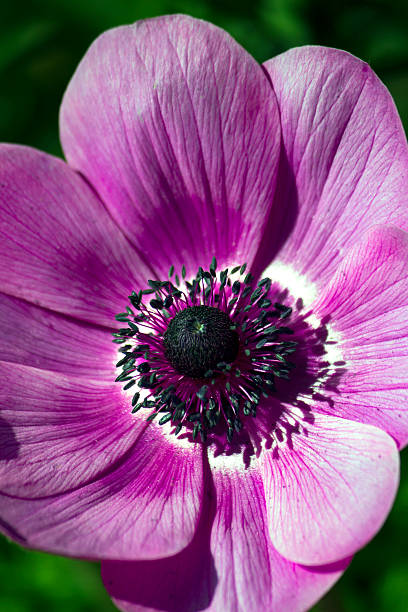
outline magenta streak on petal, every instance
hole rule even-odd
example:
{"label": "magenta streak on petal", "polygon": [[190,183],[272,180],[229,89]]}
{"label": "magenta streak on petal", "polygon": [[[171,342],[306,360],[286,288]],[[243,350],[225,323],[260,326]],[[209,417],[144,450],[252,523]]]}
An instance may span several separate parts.
{"label": "magenta streak on petal", "polygon": [[346,361],[344,372],[338,381],[335,394],[329,394],[332,400],[328,403],[318,401],[317,410],[370,424],[377,425],[389,433],[403,447],[408,441],[408,385],[407,381],[408,361],[408,234],[395,228],[379,227],[368,232],[346,256],[330,284],[313,306],[314,311],[319,318],[330,316],[333,329],[339,334],[342,354]]}
{"label": "magenta streak on petal", "polygon": [[109,470],[132,448],[143,428],[143,422],[134,421],[129,413],[128,402],[118,388],[105,381],[93,381],[83,378],[67,377],[58,373],[44,371],[21,365],[0,362],[2,386],[0,393],[1,416],[3,423],[0,427],[2,441],[0,455],[3,460],[0,464],[0,490],[4,493],[27,499],[27,510],[31,499],[57,495],[83,486],[93,481]]}
{"label": "magenta streak on petal", "polygon": [[306,609],[322,596],[327,589],[337,580],[348,564],[347,560],[331,568],[304,568],[284,559],[273,547],[269,539],[263,485],[259,474],[254,470],[243,473],[225,473],[215,470],[214,478],[217,495],[217,511],[212,532],[211,545],[216,567],[222,576],[219,587],[211,609],[215,612],[219,610],[279,610],[295,612]]}
{"label": "magenta streak on petal", "polygon": [[264,220],[272,205],[280,143],[280,129],[275,96],[263,71],[253,58],[226,33],[211,24],[179,15],[148,20],[107,32],[95,41],[82,61],[68,87],[61,107],[61,140],[69,163],[84,174],[97,190],[125,233],[135,245],[148,251],[152,263],[163,275],[171,264],[184,265],[192,273],[216,254],[221,264],[242,261],[252,261],[263,232]]}
{"label": "magenta streak on petal", "polygon": [[296,612],[308,608],[338,579],[348,564],[347,560],[334,566],[306,568],[287,561],[274,550],[269,541],[267,532],[263,488],[259,475],[253,471],[246,474],[222,473],[215,471],[214,476],[215,493],[210,486],[206,487],[209,495],[196,536],[190,546],[176,556],[161,560],[141,563],[102,562],[102,574],[105,586],[119,608],[125,612],[141,612],[147,610],[163,610],[169,612],[190,612],[201,610],[216,612],[223,610],[281,610],[285,612]]}
{"label": "magenta streak on petal", "polygon": [[[66,382],[55,374],[35,372],[39,380],[33,390],[28,383],[32,381],[30,368],[18,367],[19,379],[27,390],[20,390],[15,399],[6,396],[1,403],[9,408],[2,412],[6,424],[0,423],[0,430],[8,439],[9,455],[1,473],[2,491],[1,499],[2,515],[8,534],[13,527],[29,547],[72,556],[119,559],[154,558],[176,553],[189,543],[194,534],[202,500],[202,449],[198,444],[183,450],[167,442],[157,427],[131,415],[123,399],[115,404],[116,393],[102,386],[80,390],[84,379],[70,381],[64,393],[63,387]],[[30,381],[23,379],[26,372]]]}
{"label": "magenta streak on petal", "polygon": [[[195,535],[187,547],[176,555],[157,560],[129,562],[119,561],[102,561],[102,578],[105,586],[117,607],[128,612],[140,612],[148,610],[166,610],[170,612],[182,612],[209,609],[218,583],[218,578],[210,548],[210,537],[216,504],[214,488],[208,470],[205,470],[204,487],[205,493],[199,521]],[[157,587],[160,580],[160,588]]]}
{"label": "magenta streak on petal", "polygon": [[26,147],[0,144],[0,291],[56,311],[96,324],[111,327],[116,312],[120,311],[127,295],[151,274],[108,214],[103,205],[83,179],[60,160]]}
{"label": "magenta streak on petal", "polygon": [[26,301],[0,293],[0,327],[2,331],[0,338],[0,361],[24,365],[40,369],[61,373],[68,377],[83,377],[89,380],[104,380],[110,383],[115,375],[114,363],[117,359],[117,350],[111,339],[109,332],[105,329],[98,329],[94,326],[34,305]]}
{"label": "magenta streak on petal", "polygon": [[[276,92],[281,114],[283,144],[289,168],[279,173],[278,184],[285,183],[287,187],[279,190],[279,204],[291,216],[283,221],[291,228],[290,234],[278,255],[279,259],[290,264],[300,273],[324,288],[343,256],[344,249],[351,247],[368,228],[377,223],[390,223],[408,230],[408,149],[405,135],[391,96],[367,64],[345,52],[321,47],[301,47],[282,54],[264,64]],[[272,243],[263,254],[265,267],[276,252],[276,245]]]}
{"label": "magenta streak on petal", "polygon": [[324,415],[314,415],[314,421],[304,425],[299,433],[294,433],[287,445],[263,453],[260,458],[263,473],[270,535],[273,543],[281,554],[292,561],[309,565],[334,562],[351,555],[365,545],[380,529],[393,503],[399,480],[399,458],[396,446],[392,438],[378,428]]}

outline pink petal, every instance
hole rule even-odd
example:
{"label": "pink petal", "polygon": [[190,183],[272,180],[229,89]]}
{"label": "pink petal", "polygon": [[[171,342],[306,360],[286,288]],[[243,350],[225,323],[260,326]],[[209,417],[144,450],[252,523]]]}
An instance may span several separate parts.
{"label": "pink petal", "polygon": [[[408,149],[405,135],[391,96],[367,64],[345,52],[321,47],[304,47],[291,50],[265,63],[264,67],[270,76],[277,96],[281,114],[283,140],[288,168],[281,168],[278,181],[280,206],[288,213],[281,228],[282,236],[288,238],[279,254],[281,260],[292,265],[295,270],[323,287],[331,277],[343,255],[343,250],[353,245],[364,231],[376,223],[391,223],[408,230]],[[277,251],[272,244],[269,248],[270,256]]]}
{"label": "pink petal", "polygon": [[346,363],[337,379],[334,393],[329,388],[322,393],[331,396],[334,402],[319,402],[319,410],[377,426],[387,431],[403,447],[408,441],[408,298],[408,234],[395,228],[377,227],[365,235],[346,257],[329,285],[312,309],[319,318],[331,317],[329,324],[339,337],[338,346]]}
{"label": "pink petal", "polygon": [[[102,579],[117,608],[131,612],[146,610],[164,610],[179,612],[208,609],[217,583],[217,575],[209,546],[209,542],[212,519],[211,484],[206,481],[205,486],[206,491],[200,519],[195,535],[189,545],[176,555],[156,560],[128,562],[124,561],[102,561]],[[178,511],[183,512],[183,507],[181,503]]]}
{"label": "pink petal", "polygon": [[205,508],[197,534],[190,546],[176,556],[156,561],[134,563],[112,562],[107,561],[102,564],[102,574],[105,585],[118,607],[127,612],[140,612],[144,610],[165,610],[171,612],[182,612],[204,610],[231,612],[237,610],[278,610],[294,612],[308,608],[336,581],[347,566],[347,560],[335,566],[305,568],[285,560],[271,546],[267,531],[264,493],[261,479],[254,470],[242,474],[216,471],[214,475],[216,494]]}
{"label": "pink petal", "polygon": [[398,485],[399,458],[395,443],[386,433],[372,426],[323,415],[315,415],[314,422],[306,425],[305,430],[294,434],[287,445],[274,451],[266,451],[260,456],[265,488],[270,536],[275,547],[283,556],[293,561],[310,565],[332,563],[351,555],[365,545],[377,532],[383,524],[392,505]]}
{"label": "pink petal", "polygon": [[0,374],[2,382],[0,393],[1,416],[0,489],[7,494],[29,499],[54,495],[76,489],[94,480],[115,466],[133,447],[145,424],[134,419],[130,413],[129,402],[119,387],[113,387],[112,383],[96,382],[82,378],[67,378],[60,374],[40,370],[16,364],[6,364],[0,361]]}
{"label": "pink petal", "polygon": [[200,445],[182,449],[167,440],[157,426],[145,422],[143,417],[131,416],[127,399],[107,384],[86,382],[81,378],[68,380],[59,375],[22,366],[10,366],[0,363],[0,373],[3,383],[0,400],[3,407],[0,423],[1,453],[0,458],[1,522],[3,531],[26,546],[61,554],[97,558],[153,558],[175,553],[188,544],[194,534],[200,509],[202,493],[202,462]]}
{"label": "pink petal", "polygon": [[120,232],[99,200],[84,180],[60,160],[26,147],[7,145],[0,146],[0,291],[57,311],[95,323],[111,326],[115,323],[114,315],[122,310],[131,290],[139,287],[141,278],[145,280],[149,275],[148,268]]}
{"label": "pink petal", "polygon": [[92,380],[104,379],[112,383],[116,375],[114,365],[119,359],[118,354],[109,332],[39,307],[17,298],[0,293],[0,328],[2,332],[0,336],[0,361],[15,363],[76,377],[80,376]]}
{"label": "pink petal", "polygon": [[253,258],[264,230],[264,222],[272,203],[280,144],[280,128],[275,97],[261,66],[226,33],[213,25],[182,15],[174,15],[143,21],[106,32],[94,42],[79,66],[66,92],[61,108],[61,140],[69,163],[84,174],[98,191],[122,229],[137,248],[146,249],[153,264],[166,273],[170,264],[184,264],[195,273],[197,266],[209,263],[214,253],[220,261],[245,261]]}

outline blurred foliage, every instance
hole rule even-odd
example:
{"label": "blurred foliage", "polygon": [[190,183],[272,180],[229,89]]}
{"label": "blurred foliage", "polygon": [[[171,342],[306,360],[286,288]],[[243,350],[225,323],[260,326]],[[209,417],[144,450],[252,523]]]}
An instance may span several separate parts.
{"label": "blurred foliage", "polygon": [[99,574],[98,564],[75,560],[38,552],[24,550],[0,536],[0,611],[6,612],[112,612],[116,610],[102,584]]}
{"label": "blurred foliage", "polygon": [[[408,124],[408,3],[404,0],[377,0],[353,2],[345,0],[255,0],[249,2],[237,0],[151,0],[148,4],[137,0],[21,0],[17,3],[3,3],[0,27],[0,140],[28,144],[58,155],[62,155],[58,139],[58,109],[65,87],[77,64],[94,38],[105,29],[155,15],[182,12],[209,20],[225,28],[261,62],[291,47],[306,44],[321,44],[344,49],[367,61],[390,89],[406,128]],[[7,612],[102,612],[115,610],[99,581],[98,565],[20,549],[1,537],[0,542],[0,610]],[[315,612],[405,612],[408,608],[408,565],[407,542],[408,491],[407,450],[402,455],[402,482],[395,506],[383,530],[355,559],[343,578],[315,608]]]}

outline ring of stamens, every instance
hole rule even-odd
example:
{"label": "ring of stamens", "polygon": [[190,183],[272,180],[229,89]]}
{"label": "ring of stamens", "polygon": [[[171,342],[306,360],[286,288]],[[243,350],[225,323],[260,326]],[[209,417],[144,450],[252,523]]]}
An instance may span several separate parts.
{"label": "ring of stamens", "polygon": [[[180,290],[180,279],[171,265],[167,281],[148,280],[149,287],[129,296],[130,306],[116,316],[116,320],[127,325],[114,333],[114,342],[120,345],[121,360],[115,365],[122,370],[116,380],[124,384],[124,389],[129,389],[137,384],[138,388],[132,399],[132,412],[149,409],[148,422],[158,417],[160,426],[170,421],[174,427],[174,434],[178,435],[183,426],[191,430],[193,439],[199,435],[204,442],[209,431],[225,424],[227,438],[230,443],[234,433],[241,430],[244,416],[256,416],[258,403],[276,389],[276,378],[288,379],[293,365],[289,360],[289,355],[295,351],[297,343],[283,338],[294,332],[284,324],[292,312],[291,308],[270,299],[271,280],[265,277],[255,285],[251,274],[245,274],[246,264],[217,272],[217,263],[214,257],[207,272],[200,268],[192,281],[185,281],[186,271],[182,266],[182,276],[186,289]],[[177,332],[191,320],[193,332],[202,333],[206,324],[203,314],[213,317],[214,326],[225,334],[224,358],[218,361],[214,338],[198,345],[196,353],[189,364],[187,352],[180,349]]]}

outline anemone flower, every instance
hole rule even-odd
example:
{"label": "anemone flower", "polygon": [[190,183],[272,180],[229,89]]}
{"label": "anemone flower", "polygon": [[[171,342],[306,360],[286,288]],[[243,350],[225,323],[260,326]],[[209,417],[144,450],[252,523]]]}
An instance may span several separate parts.
{"label": "anemone flower", "polygon": [[226,33],[213,25],[184,16],[169,16],[107,31],[90,47],[69,85],[60,108],[61,141],[68,163],[24,146],[0,146],[1,258],[0,274],[1,360],[1,523],[4,534],[26,547],[83,558],[101,559],[104,584],[121,610],[223,611],[264,610],[294,611],[307,609],[340,577],[352,555],[377,533],[391,508],[398,483],[398,449],[407,442],[408,270],[407,144],[391,96],[366,64],[342,51],[318,47],[297,48],[260,65]]}

